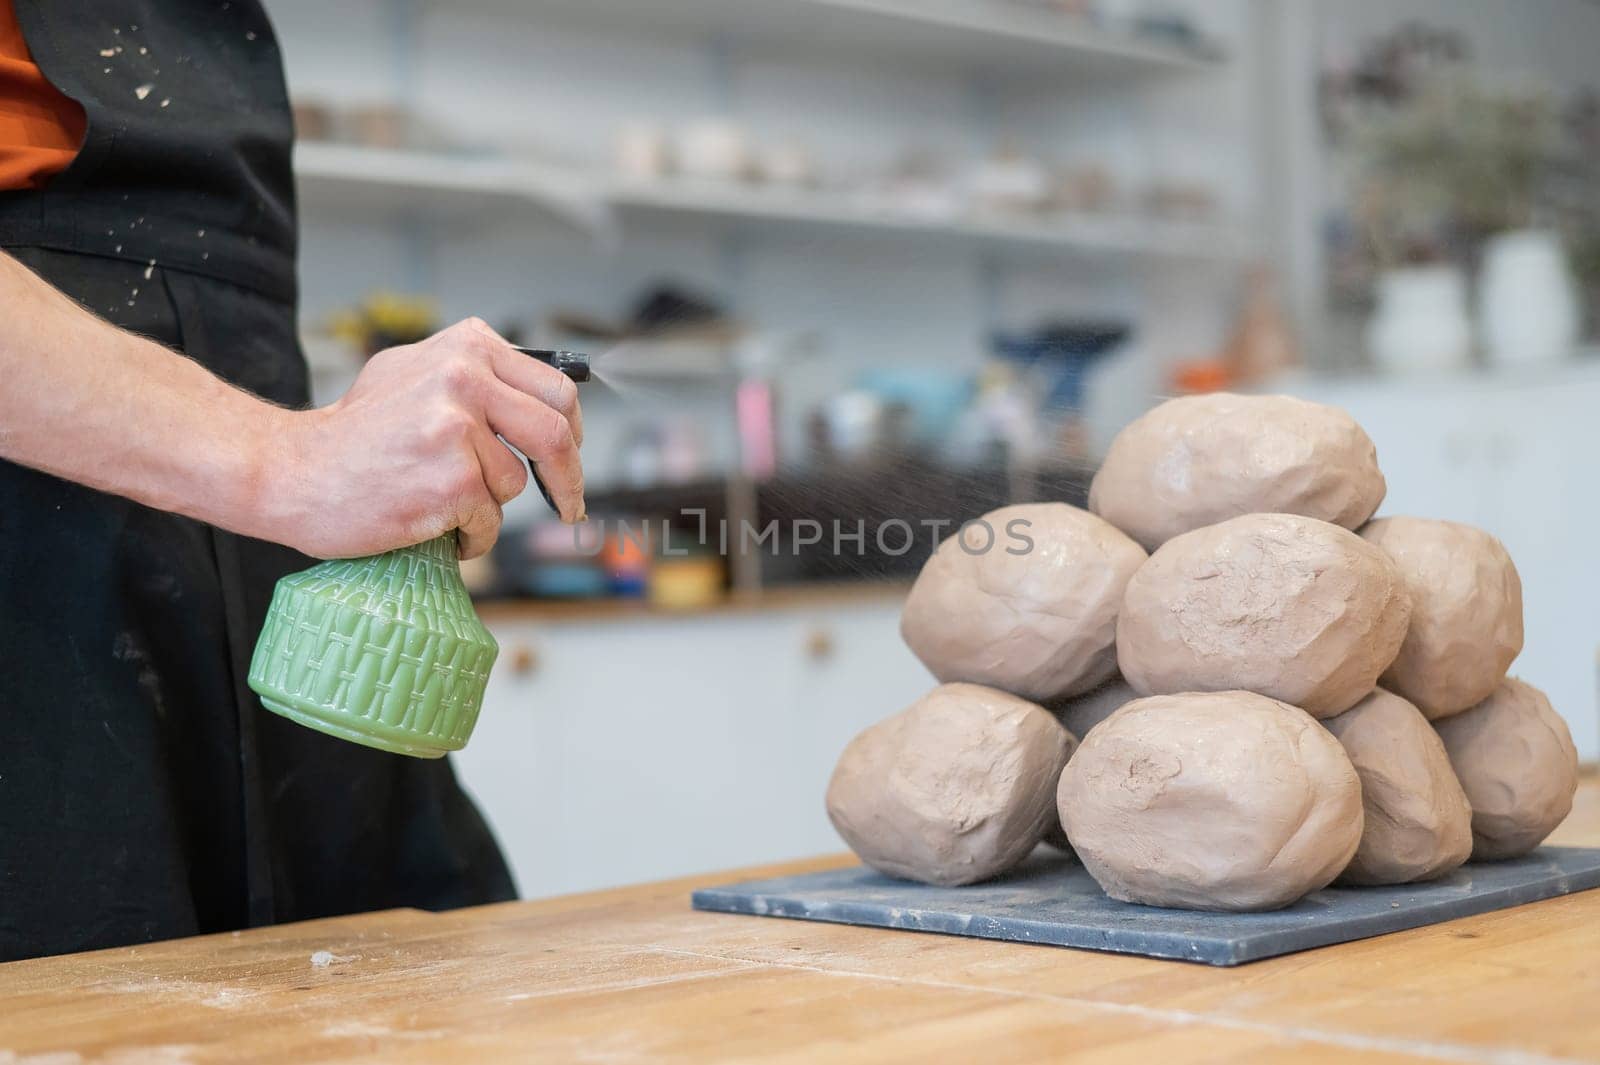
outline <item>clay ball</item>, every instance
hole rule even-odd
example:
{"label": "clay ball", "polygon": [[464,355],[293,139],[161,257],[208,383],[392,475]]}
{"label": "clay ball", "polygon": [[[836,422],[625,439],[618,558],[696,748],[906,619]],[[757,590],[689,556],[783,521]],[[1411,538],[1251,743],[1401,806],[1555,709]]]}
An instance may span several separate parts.
{"label": "clay ball", "polygon": [[1413,608],[1410,626],[1398,656],[1383,677],[1383,684],[1413,702],[1429,719],[1439,719],[1474,705],[1491,695],[1523,646],[1522,588],[1519,576],[1503,545],[1496,538],[1472,526],[1438,520],[1397,517],[1374,520],[1360,531],[1363,538],[1385,551],[1395,562],[1410,593]]}
{"label": "clay ball", "polygon": [[1351,709],[1323,722],[1345,749],[1361,781],[1366,825],[1356,854],[1339,881],[1359,885],[1399,884],[1434,879],[1464,864],[1472,850],[1471,809],[1439,737],[1419,710],[1405,699],[1379,688]]}
{"label": "clay ball", "polygon": [[1045,710],[1016,696],[976,685],[947,683],[901,712],[863,731],[845,748],[832,777],[825,800],[829,817],[849,847],[867,864],[887,875],[941,885],[961,885],[992,878],[1014,866],[1038,844],[1055,818],[1054,787],[1077,742]]}
{"label": "clay ball", "polygon": [[1373,515],[1386,493],[1386,482],[1377,465],[1375,446],[1361,427],[1342,409],[1284,396],[1248,396],[1220,393],[1169,400],[1128,425],[1115,437],[1091,486],[1088,507],[1151,550],[1182,533],[1247,513],[1268,512],[1299,514],[1355,529]]}
{"label": "clay ball", "polygon": [[1488,698],[1463,712],[1434,723],[1472,808],[1473,861],[1490,861],[1518,857],[1536,848],[1566,817],[1571,809],[1578,779],[1578,755],[1567,726],[1542,691],[1515,678],[1505,678]]}
{"label": "clay ball", "polygon": [[1128,583],[1118,623],[1117,656],[1124,678],[1142,695],[1244,689],[1285,701],[1320,718],[1343,712],[1368,694],[1401,647],[1410,613],[1409,599],[1395,565],[1385,553],[1340,526],[1296,515],[1254,513],[1183,534],[1158,549]]}
{"label": "clay ball", "polygon": [[1089,691],[1115,674],[1116,617],[1126,583],[1147,556],[1137,544],[1102,519],[1064,503],[1009,506],[992,512],[941,544],[922,570],[907,599],[900,626],[905,642],[940,681],[986,684],[1039,702]]}
{"label": "clay ball", "polygon": [[1089,733],[1062,774],[1058,795],[1059,812],[1073,845],[1088,871],[1111,897],[1125,901],[1186,909],[1244,911],[1279,909],[1332,882],[1356,853],[1364,821],[1358,776],[1337,740],[1305,712],[1264,696],[1236,691],[1150,697],[1128,703]]}

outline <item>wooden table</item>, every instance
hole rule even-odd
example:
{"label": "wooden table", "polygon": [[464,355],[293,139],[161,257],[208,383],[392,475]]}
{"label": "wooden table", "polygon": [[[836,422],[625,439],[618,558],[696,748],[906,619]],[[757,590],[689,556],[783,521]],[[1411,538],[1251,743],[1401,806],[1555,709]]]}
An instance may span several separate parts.
{"label": "wooden table", "polygon": [[[968,1062],[1206,1062],[1437,1061],[1522,1065],[1557,1060],[1600,1060],[1600,891],[1229,969],[1052,948],[750,917],[695,913],[687,907],[690,888],[742,876],[766,876],[842,864],[833,858],[538,902],[515,903],[442,915],[396,911],[0,966],[0,1065],[123,1065],[228,1062],[434,1062],[458,1065],[515,1061]],[[1555,842],[1600,844],[1600,782],[1590,778]]]}

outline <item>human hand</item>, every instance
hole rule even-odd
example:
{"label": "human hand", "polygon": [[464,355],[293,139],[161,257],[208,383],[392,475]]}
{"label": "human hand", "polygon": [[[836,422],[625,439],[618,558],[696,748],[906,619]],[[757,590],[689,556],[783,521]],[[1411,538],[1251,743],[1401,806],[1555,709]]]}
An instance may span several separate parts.
{"label": "human hand", "polygon": [[499,535],[502,505],[525,490],[529,477],[521,460],[499,437],[522,450],[536,465],[565,522],[585,518],[581,461],[582,419],[576,385],[562,373],[516,351],[480,319],[466,319],[416,344],[387,349],[372,358],[345,396],[327,408],[290,414],[274,489],[263,505],[275,510],[273,538],[320,558],[355,557],[412,545],[458,529],[463,559],[486,553]]}

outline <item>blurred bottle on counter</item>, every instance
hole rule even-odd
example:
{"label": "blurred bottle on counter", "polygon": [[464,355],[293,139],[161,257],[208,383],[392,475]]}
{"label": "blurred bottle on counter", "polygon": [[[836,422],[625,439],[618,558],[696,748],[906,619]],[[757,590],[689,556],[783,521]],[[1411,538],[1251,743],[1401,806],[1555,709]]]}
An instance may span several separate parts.
{"label": "blurred bottle on counter", "polygon": [[600,562],[609,579],[612,593],[621,598],[639,599],[645,597],[650,586],[651,558],[639,538],[620,535],[613,531],[607,533],[600,555]]}

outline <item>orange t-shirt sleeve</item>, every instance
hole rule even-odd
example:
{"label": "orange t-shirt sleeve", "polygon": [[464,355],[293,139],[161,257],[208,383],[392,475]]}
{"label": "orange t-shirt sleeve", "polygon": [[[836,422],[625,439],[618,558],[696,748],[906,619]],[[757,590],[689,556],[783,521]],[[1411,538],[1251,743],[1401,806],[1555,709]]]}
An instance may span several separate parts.
{"label": "orange t-shirt sleeve", "polygon": [[12,0],[0,0],[0,190],[38,188],[73,162],[80,148],[87,127],[83,107],[57,90],[34,63],[15,14]]}

